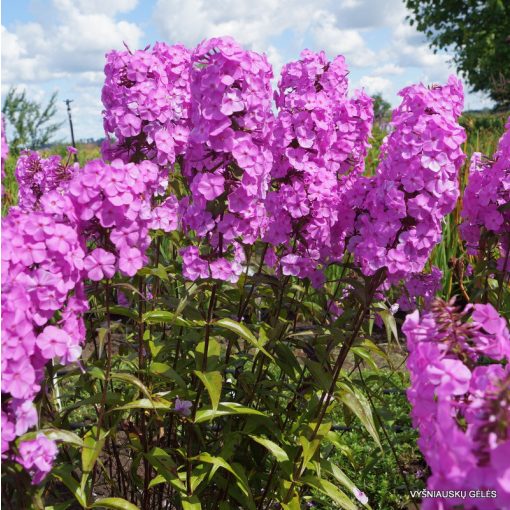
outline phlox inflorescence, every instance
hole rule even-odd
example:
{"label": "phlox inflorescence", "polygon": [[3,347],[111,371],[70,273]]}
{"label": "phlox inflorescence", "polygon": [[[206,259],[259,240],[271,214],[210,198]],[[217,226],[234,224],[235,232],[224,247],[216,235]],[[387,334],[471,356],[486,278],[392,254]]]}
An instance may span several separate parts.
{"label": "phlox inflorescence", "polygon": [[[418,310],[407,316],[403,328],[410,354],[407,364],[411,379],[408,398],[412,406],[413,424],[420,433],[418,444],[432,473],[427,482],[429,490],[473,491],[495,490],[497,498],[483,500],[483,509],[506,509],[510,503],[510,481],[508,469],[508,456],[510,449],[510,372],[508,363],[510,359],[510,336],[506,321],[490,304],[476,304],[462,310],[454,304],[455,297],[451,302],[435,301],[429,311],[421,314]],[[467,500],[457,497],[439,501],[431,499],[424,501],[423,508],[451,508],[468,503],[474,507],[481,502],[472,497]]]}

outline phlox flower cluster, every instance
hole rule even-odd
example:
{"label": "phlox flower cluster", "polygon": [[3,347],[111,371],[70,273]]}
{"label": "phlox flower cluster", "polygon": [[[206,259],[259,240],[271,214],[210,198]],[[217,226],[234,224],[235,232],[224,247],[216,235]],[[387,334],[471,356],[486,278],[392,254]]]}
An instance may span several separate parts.
{"label": "phlox flower cluster", "polygon": [[39,484],[51,470],[54,461],[57,455],[58,451],[56,444],[50,440],[43,434],[38,434],[35,439],[21,442],[19,448],[19,454],[17,458],[18,462],[27,470],[32,477],[32,484]]}
{"label": "phlox flower cluster", "polygon": [[410,311],[418,308],[418,298],[422,299],[423,309],[429,309],[431,304],[440,290],[443,273],[438,267],[432,266],[431,271],[427,273],[423,272],[410,275],[404,282],[403,287],[403,291],[398,300],[399,308],[404,311]]}
{"label": "phlox flower cluster", "polygon": [[120,159],[115,159],[110,165],[98,159],[87,163],[69,184],[68,198],[71,202],[81,234],[87,239],[92,250],[84,259],[84,267],[90,279],[96,281],[112,277],[117,269],[126,276],[134,276],[146,261],[145,252],[150,243],[149,228],[159,228],[164,221],[171,222],[157,207],[154,219],[151,201],[159,183],[159,169],[155,163],[145,160],[138,164],[132,163],[125,163]]}
{"label": "phlox flower cluster", "polygon": [[505,272],[510,271],[509,251],[510,247],[510,210],[507,206],[510,202],[510,116],[506,125],[506,130],[499,142],[498,148],[491,161],[479,153],[472,154],[468,183],[464,193],[462,216],[464,220],[460,228],[462,237],[466,242],[468,253],[474,254],[478,252],[482,238],[482,230],[495,236],[501,252],[498,265],[499,269]]}
{"label": "phlox flower cluster", "polygon": [[487,510],[497,510],[510,507],[510,471],[507,466],[510,450],[510,337],[506,322],[490,304],[476,304],[461,311],[451,302],[436,300],[430,311],[421,315],[416,311],[407,316],[403,329],[410,354],[407,363],[411,380],[408,397],[412,407],[412,420],[420,435],[418,444],[432,473],[427,482],[430,490],[496,490],[497,498],[484,500],[453,498],[442,501],[425,499],[422,509],[452,509],[458,505],[468,508],[483,508]]}
{"label": "phlox flower cluster", "polygon": [[[82,278],[85,254],[85,247],[74,222],[66,213],[70,211],[69,202],[54,190],[41,198],[39,210],[28,210],[17,207],[11,209],[7,216],[2,221],[2,455],[11,456],[9,449],[12,441],[37,424],[37,413],[33,402],[39,391],[46,364],[53,360],[61,364],[65,364],[77,361],[81,353],[81,345],[85,338],[85,330],[81,314],[88,308]],[[37,483],[49,471],[55,448],[44,438],[39,438],[28,445],[21,441],[19,449],[20,462],[34,475],[33,482]]]}
{"label": "phlox flower cluster", "polygon": [[18,195],[18,204],[22,209],[31,210],[40,208],[40,199],[51,191],[55,191],[61,194],[67,187],[69,181],[78,168],[78,164],[69,165],[69,160],[67,163],[63,162],[60,156],[56,155],[43,158],[37,151],[25,151],[18,159],[15,172],[19,190]]}
{"label": "phlox flower cluster", "polygon": [[394,111],[391,124],[392,131],[381,147],[381,159],[374,177],[358,180],[349,196],[351,206],[356,212],[355,231],[347,245],[366,275],[373,274],[384,267],[391,282],[422,270],[435,244],[440,240],[442,218],[452,210],[458,197],[457,174],[464,158],[461,146],[465,139],[464,131],[457,122],[463,103],[463,92],[460,82],[451,76],[446,85],[427,88],[421,84],[405,88],[399,93],[403,98],[401,105]]}
{"label": "phlox flower cluster", "polygon": [[106,55],[105,81],[102,93],[104,124],[105,132],[115,135],[115,141],[106,142],[103,147],[103,156],[108,160],[121,159],[125,162],[138,162],[147,159],[160,165],[160,192],[164,191],[168,183],[168,172],[173,166],[177,157],[185,152],[189,133],[190,93],[189,88],[190,52],[182,45],[168,45],[164,43],[156,43],[153,48],[135,51],[111,51]]}
{"label": "phlox flower cluster", "polygon": [[350,189],[353,181],[362,173],[373,121],[372,99],[363,92],[359,92],[351,99],[347,98],[348,72],[344,57],[338,56],[330,63],[323,52],[317,53],[305,50],[297,61],[284,65],[275,98],[278,113],[272,136],[272,149],[274,161],[272,172],[272,188],[266,201],[269,224],[264,239],[278,247],[281,267],[283,274],[310,278],[316,285],[321,283],[322,273],[318,267],[342,258],[346,232],[352,229],[353,211],[347,207],[343,197]]}
{"label": "phlox flower cluster", "polygon": [[245,261],[244,247],[261,238],[272,246],[266,251],[283,274],[310,278],[314,284],[321,285],[323,267],[342,258],[346,241],[367,276],[384,267],[392,282],[421,271],[433,246],[440,240],[442,218],[451,210],[458,194],[456,178],[463,156],[460,146],[466,137],[457,122],[464,99],[460,83],[452,77],[446,86],[413,86],[402,90],[403,102],[393,116],[392,132],[383,145],[381,162],[374,178],[362,177],[373,117],[372,100],[361,91],[347,98],[347,70],[343,56],[329,62],[323,53],[303,52],[299,61],[285,65],[275,94],[276,118],[273,113],[271,99],[272,70],[265,56],[242,49],[233,39],[226,37],[203,41],[191,52],[180,46],[155,45],[152,49],[108,53],[103,94],[105,130],[117,138],[103,150],[105,158],[137,163],[147,159],[160,166],[159,190],[163,195],[169,168],[177,159],[190,193],[180,200],[171,196],[153,211],[153,227],[169,232],[180,225],[189,237],[201,240],[182,250],[184,275],[191,279],[209,277],[236,282]]}
{"label": "phlox flower cluster", "polygon": [[207,39],[193,51],[191,59],[190,87],[191,93],[191,130],[183,169],[191,194],[181,202],[183,227],[187,230],[195,232],[198,237],[208,239],[203,251],[194,245],[183,250],[183,274],[191,279],[208,276],[234,282],[239,278],[245,256],[240,241],[250,245],[260,238],[267,222],[264,200],[268,189],[272,162],[269,140],[274,119],[271,107],[271,87],[272,69],[265,56],[251,51],[244,51],[231,37]]}

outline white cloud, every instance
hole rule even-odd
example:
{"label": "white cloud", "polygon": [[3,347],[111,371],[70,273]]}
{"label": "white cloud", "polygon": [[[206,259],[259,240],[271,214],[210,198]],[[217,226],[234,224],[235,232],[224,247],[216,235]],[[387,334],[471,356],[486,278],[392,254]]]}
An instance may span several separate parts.
{"label": "white cloud", "polygon": [[137,6],[139,0],[75,0],[75,3],[81,12],[91,14],[93,13],[98,14],[100,13],[112,16],[118,13],[123,13],[131,11]]}
{"label": "white cloud", "polygon": [[286,30],[291,29],[299,33],[305,30],[314,13],[325,0],[317,0],[304,3],[297,0],[282,1],[274,0],[189,0],[185,2],[178,0],[157,0],[153,16],[154,21],[166,39],[172,42],[180,41],[189,45],[193,45],[205,38],[223,35],[232,35],[241,43],[253,49],[261,51],[267,49],[270,39],[280,35]]}
{"label": "white cloud", "polygon": [[[50,21],[47,17],[39,22],[20,23],[10,30],[2,26],[2,62],[5,82],[32,81],[36,82],[68,76],[74,73],[99,71],[104,67],[104,53],[113,48],[122,48],[123,41],[134,47],[138,46],[143,32],[136,24],[116,19],[104,13],[89,12],[90,6],[83,10],[83,6],[89,4],[84,0],[77,3],[70,0],[53,0],[53,16]],[[108,7],[114,12],[136,5],[136,0],[106,0],[104,10]]]}
{"label": "white cloud", "polygon": [[[100,99],[105,53],[112,49],[123,49],[124,42],[133,48],[139,47],[143,33],[137,24],[116,18],[118,14],[126,12],[136,7],[138,0],[52,0],[51,5],[36,2],[34,13],[38,13],[35,21],[20,23],[8,28],[2,26],[2,95],[12,86],[25,89],[30,98],[39,101],[46,98],[55,90],[59,90],[58,119],[66,121],[66,112],[61,100],[67,97],[74,98],[73,113],[78,137],[101,136],[101,103]],[[67,136],[65,123],[62,134]],[[42,97],[41,90],[46,94]]]}
{"label": "white cloud", "polygon": [[358,30],[337,28],[336,19],[330,12],[320,11],[315,15],[316,23],[312,30],[313,36],[317,47],[325,50],[330,57],[333,57],[340,54],[346,56],[349,67],[365,67],[371,65],[375,62],[375,53],[366,46],[363,36]]}
{"label": "white cloud", "polygon": [[393,63],[388,63],[374,69],[373,73],[376,75],[391,75],[395,76],[400,75],[404,73],[404,68]]}
{"label": "white cloud", "polygon": [[360,79],[359,85],[370,95],[379,94],[386,98],[392,91],[392,83],[389,79],[379,76],[365,76]]}
{"label": "white cloud", "polygon": [[362,29],[366,28],[371,29],[385,27],[393,28],[403,16],[405,16],[406,10],[402,0],[330,0],[327,3],[330,10],[336,15],[340,28]]}

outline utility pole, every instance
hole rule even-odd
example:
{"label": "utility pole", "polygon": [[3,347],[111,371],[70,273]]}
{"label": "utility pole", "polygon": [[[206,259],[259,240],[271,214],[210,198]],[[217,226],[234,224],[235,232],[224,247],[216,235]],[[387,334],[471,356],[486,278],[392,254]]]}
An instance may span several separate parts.
{"label": "utility pole", "polygon": [[[71,109],[70,104],[73,100],[68,99],[64,101],[66,103],[69,120],[70,129],[71,133],[72,146],[76,149],[76,145],[74,136],[74,132],[71,113]],[[74,154],[74,161],[76,162],[78,161],[77,156],[78,155]]]}

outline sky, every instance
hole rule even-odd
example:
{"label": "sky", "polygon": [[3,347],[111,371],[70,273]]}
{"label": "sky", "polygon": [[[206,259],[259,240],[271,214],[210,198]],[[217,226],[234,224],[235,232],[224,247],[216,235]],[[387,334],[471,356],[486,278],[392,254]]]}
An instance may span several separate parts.
{"label": "sky", "polygon": [[[29,98],[46,102],[54,91],[58,92],[58,120],[65,122],[57,136],[64,141],[69,138],[65,99],[73,99],[72,110],[76,139],[99,138],[103,136],[101,93],[105,52],[114,49],[123,49],[125,44],[132,49],[142,48],[157,41],[180,43],[192,47],[204,38],[230,34],[248,49],[266,53],[273,67],[276,80],[284,63],[298,58],[301,49],[324,50],[330,58],[343,53],[350,69],[351,91],[362,87],[370,94],[381,93],[394,107],[399,103],[398,90],[412,83],[443,83],[455,70],[448,53],[433,53],[423,36],[406,22],[406,10],[402,0],[97,0],[3,0],[1,12],[1,83],[2,101],[11,85],[25,90]],[[484,95],[467,92],[465,104],[466,109],[477,109],[492,105]]]}

